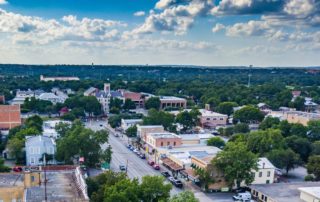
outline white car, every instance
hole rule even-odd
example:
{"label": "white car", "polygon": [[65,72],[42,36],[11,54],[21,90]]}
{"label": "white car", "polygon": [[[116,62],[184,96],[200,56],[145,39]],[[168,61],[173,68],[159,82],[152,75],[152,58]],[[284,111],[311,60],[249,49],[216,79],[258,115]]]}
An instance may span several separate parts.
{"label": "white car", "polygon": [[237,195],[233,196],[233,199],[236,201],[240,201],[244,202],[247,201],[251,201],[251,194],[250,192],[247,192],[243,193],[238,193]]}

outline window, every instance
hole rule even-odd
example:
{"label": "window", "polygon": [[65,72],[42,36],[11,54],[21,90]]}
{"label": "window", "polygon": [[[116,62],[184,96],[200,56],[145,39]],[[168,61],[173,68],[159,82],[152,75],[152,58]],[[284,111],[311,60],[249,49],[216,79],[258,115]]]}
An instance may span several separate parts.
{"label": "window", "polygon": [[210,119],[211,118],[207,118],[205,119],[209,121]]}
{"label": "window", "polygon": [[161,146],[163,146],[163,142],[161,142]]}
{"label": "window", "polygon": [[176,142],[175,141],[173,145],[176,146]]}
{"label": "window", "polygon": [[30,154],[34,154],[34,148],[32,147],[30,147]]}
{"label": "window", "polygon": [[31,181],[34,182],[35,180],[35,176],[31,176]]}
{"label": "window", "polygon": [[263,196],[262,194],[261,199],[264,200],[264,195]]}
{"label": "window", "polygon": [[264,200],[267,202],[267,198],[268,199],[266,195]]}
{"label": "window", "polygon": [[220,120],[225,120],[222,118],[220,118]]}
{"label": "window", "polygon": [[262,177],[262,172],[259,172],[259,177]]}
{"label": "window", "polygon": [[270,182],[270,180],[266,180],[266,184],[269,184]]}
{"label": "window", "polygon": [[30,163],[33,164],[35,164],[35,158],[33,157],[30,158]]}
{"label": "window", "polygon": [[213,118],[213,120],[216,120],[216,118]]}
{"label": "window", "polygon": [[170,144],[170,142],[167,142],[167,146],[171,145]]}
{"label": "window", "polygon": [[267,177],[270,177],[271,173],[269,170],[267,173]]}

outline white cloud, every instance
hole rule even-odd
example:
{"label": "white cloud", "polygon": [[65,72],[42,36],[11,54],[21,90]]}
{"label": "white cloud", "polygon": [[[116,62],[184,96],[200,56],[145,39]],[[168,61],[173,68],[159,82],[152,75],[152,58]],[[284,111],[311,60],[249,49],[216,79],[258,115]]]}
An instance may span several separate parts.
{"label": "white cloud", "polygon": [[226,28],[223,24],[219,23],[218,23],[212,28],[212,32],[216,33],[217,32],[224,30]]}
{"label": "white cloud", "polygon": [[5,0],[0,0],[0,5],[7,4],[9,3]]}
{"label": "white cloud", "polygon": [[287,14],[291,15],[300,16],[306,16],[310,14],[314,10],[315,4],[315,0],[289,0],[285,5],[284,10]]}
{"label": "white cloud", "polygon": [[145,12],[143,11],[138,11],[134,13],[134,16],[139,17],[146,15],[145,14]]}

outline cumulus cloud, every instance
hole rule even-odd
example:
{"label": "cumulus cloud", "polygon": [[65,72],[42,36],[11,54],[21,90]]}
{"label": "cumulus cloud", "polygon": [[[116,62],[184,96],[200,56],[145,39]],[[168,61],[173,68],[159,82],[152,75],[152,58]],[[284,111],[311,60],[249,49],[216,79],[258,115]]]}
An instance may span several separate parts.
{"label": "cumulus cloud", "polygon": [[5,0],[0,0],[0,5],[7,4],[9,3]]}
{"label": "cumulus cloud", "polygon": [[315,4],[315,0],[290,0],[292,1],[288,1],[285,5],[284,10],[287,14],[297,16],[306,16],[310,14],[311,14],[314,9]]}
{"label": "cumulus cloud", "polygon": [[217,32],[224,30],[226,28],[223,24],[219,23],[218,23],[212,28],[212,32],[216,33]]}
{"label": "cumulus cloud", "polygon": [[158,12],[151,10],[149,14],[146,18],[143,24],[132,31],[133,34],[143,34],[157,32],[173,32],[177,35],[181,35],[186,33],[188,29],[192,27],[194,22],[195,18],[199,16],[206,16],[213,5],[211,0],[160,0],[156,5],[156,9],[161,9],[161,12]]}
{"label": "cumulus cloud", "polygon": [[138,11],[134,13],[134,16],[139,17],[146,15],[145,14],[145,12],[143,11]]}

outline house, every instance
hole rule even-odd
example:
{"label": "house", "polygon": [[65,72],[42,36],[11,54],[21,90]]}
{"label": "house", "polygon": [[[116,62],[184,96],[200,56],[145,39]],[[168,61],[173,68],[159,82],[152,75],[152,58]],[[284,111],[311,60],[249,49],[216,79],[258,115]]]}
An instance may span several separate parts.
{"label": "house", "polygon": [[[66,201],[89,202],[87,191],[87,186],[84,177],[84,175],[81,171],[80,167],[72,166],[51,166],[49,167],[38,167],[26,168],[30,171],[19,173],[0,173],[0,201],[7,202],[19,201],[24,202],[32,202],[45,201],[44,193],[46,193],[47,199],[46,201]],[[46,183],[42,182],[46,181]]]}
{"label": "house", "polygon": [[164,127],[161,125],[145,125],[147,126],[141,125],[137,125],[137,136],[141,138],[142,141],[146,142],[146,138],[148,133],[156,133],[165,132]]}
{"label": "house", "polygon": [[199,111],[201,114],[199,118],[200,118],[200,124],[202,127],[209,128],[213,128],[219,126],[223,126],[227,125],[227,122],[228,116],[223,114],[218,113],[208,110],[204,109],[200,109]]}
{"label": "house", "polygon": [[129,128],[138,124],[141,124],[142,123],[142,119],[121,119],[121,127],[123,131],[125,131]]}
{"label": "house", "polygon": [[309,121],[314,120],[320,120],[320,114],[316,113],[303,112],[299,111],[288,111],[290,112],[285,112],[283,115],[283,119],[287,120],[290,123],[299,123],[305,126],[307,126]]}
{"label": "house", "polygon": [[67,124],[71,126],[72,123],[70,121],[56,120],[48,120],[50,121],[45,121],[43,124],[42,129],[43,127],[43,133],[42,131],[43,136],[50,137],[56,139],[60,136],[59,135],[56,130],[55,128],[58,124],[62,123]]}
{"label": "house", "polygon": [[132,100],[135,104],[137,109],[138,108],[143,108],[144,106],[144,100],[145,102],[144,98],[141,93],[132,92],[128,91],[125,91],[122,93],[125,100],[128,99]]}
{"label": "house", "polygon": [[312,98],[310,98],[306,97],[305,100],[304,104],[305,108],[305,111],[308,112],[313,112],[317,109],[318,105],[318,104],[312,101]]}
{"label": "house", "polygon": [[320,200],[320,186],[316,187],[305,187],[299,188],[300,192],[300,199],[306,202],[319,202]]}
{"label": "house", "polygon": [[275,179],[275,172],[276,168],[275,167],[267,158],[263,157],[261,158],[259,158],[258,165],[258,170],[256,171],[254,171],[254,182],[253,180],[252,184],[270,184],[274,183]]}
{"label": "house", "polygon": [[265,103],[258,103],[257,106],[259,110],[266,114],[271,111],[270,106]]}
{"label": "house", "polygon": [[48,82],[49,81],[76,81],[80,80],[79,77],[46,77],[42,75],[40,75],[40,81]]}
{"label": "house", "polygon": [[32,166],[43,165],[43,160],[44,154],[52,155],[52,158],[47,160],[46,164],[56,164],[56,159],[55,161],[54,156],[56,152],[56,144],[54,139],[46,136],[42,136],[41,135],[37,136],[28,136],[27,135],[25,144],[26,156],[26,165],[28,166]]}
{"label": "house", "polygon": [[21,90],[17,90],[16,93],[16,94],[15,98],[10,101],[10,104],[13,105],[20,105],[24,104],[24,102],[27,98],[31,99],[33,97],[37,98],[40,94],[44,93],[44,91],[42,90],[36,90],[34,91],[30,89],[29,89],[25,91]]}
{"label": "house", "polygon": [[173,133],[165,132],[160,132],[156,133],[147,133],[146,142],[151,148],[165,147],[169,148],[178,147],[182,145],[182,142],[181,137]]}
{"label": "house", "polygon": [[99,90],[97,88],[91,87],[84,92],[84,96],[95,96],[95,95]]}
{"label": "house", "polygon": [[[249,186],[251,189],[251,193],[254,199],[259,202],[305,202],[303,201],[311,202],[317,202],[317,200],[313,200],[311,201],[310,198],[316,198],[317,194],[315,197],[314,194],[314,187],[320,187],[320,182],[291,182],[287,183],[264,184],[255,185],[251,185]],[[307,196],[310,195],[312,196]]]}
{"label": "house", "polygon": [[160,101],[160,109],[171,108],[185,108],[187,107],[187,103],[186,99],[172,96],[161,96],[159,97]]}
{"label": "house", "polygon": [[8,130],[17,126],[20,126],[21,124],[21,114],[20,105],[0,105],[0,130]]}
{"label": "house", "polygon": [[39,95],[38,99],[40,100],[49,101],[54,104],[60,103],[64,103],[66,99],[66,97],[64,96],[57,96],[56,94],[52,93],[41,93],[43,94]]}

